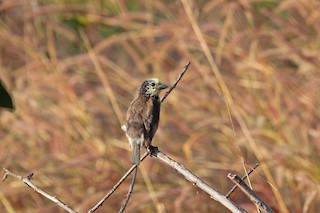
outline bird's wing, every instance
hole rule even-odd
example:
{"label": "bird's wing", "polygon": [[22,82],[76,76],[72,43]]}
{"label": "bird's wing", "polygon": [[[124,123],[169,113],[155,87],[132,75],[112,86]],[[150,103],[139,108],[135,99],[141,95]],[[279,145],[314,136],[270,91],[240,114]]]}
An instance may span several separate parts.
{"label": "bird's wing", "polygon": [[126,134],[132,138],[136,138],[145,137],[145,133],[146,131],[145,129],[143,115],[145,110],[144,109],[144,105],[143,103],[138,96],[137,98],[132,101],[128,109],[127,114],[127,123],[126,125],[127,129]]}
{"label": "bird's wing", "polygon": [[154,135],[158,127],[159,118],[160,106],[160,102],[156,101],[150,99],[147,104],[143,119],[144,120],[144,124],[146,131],[146,136],[145,138],[149,140],[149,144],[151,142]]}

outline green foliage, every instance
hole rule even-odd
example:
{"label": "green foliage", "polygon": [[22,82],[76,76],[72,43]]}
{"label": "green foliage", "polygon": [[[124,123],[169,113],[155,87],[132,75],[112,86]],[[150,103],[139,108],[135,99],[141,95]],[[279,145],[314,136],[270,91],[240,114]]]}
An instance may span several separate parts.
{"label": "green foliage", "polygon": [[260,1],[256,1],[252,3],[252,8],[254,11],[258,11],[266,9],[267,10],[271,10],[275,8],[279,5],[280,1],[272,1],[266,0],[268,1],[262,0],[263,1],[258,0]]}
{"label": "green foliage", "polygon": [[108,26],[102,25],[100,26],[99,26],[97,30],[98,30],[99,34],[103,37],[107,37],[117,34],[124,32],[126,31],[121,27],[115,26]]}
{"label": "green foliage", "polygon": [[88,25],[88,21],[87,17],[83,15],[76,14],[70,17],[65,18],[67,19],[62,19],[62,23],[68,26],[75,31],[78,31],[79,29],[83,29]]}
{"label": "green foliage", "polygon": [[126,4],[128,8],[129,11],[138,11],[139,9],[139,1],[126,0]]}

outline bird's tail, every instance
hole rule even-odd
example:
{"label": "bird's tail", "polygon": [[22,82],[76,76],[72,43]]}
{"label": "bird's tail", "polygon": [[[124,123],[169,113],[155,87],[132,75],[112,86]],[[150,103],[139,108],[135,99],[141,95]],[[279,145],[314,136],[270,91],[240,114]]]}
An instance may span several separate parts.
{"label": "bird's tail", "polygon": [[140,147],[141,145],[137,143],[132,143],[132,148],[131,163],[134,165],[139,165],[140,163]]}

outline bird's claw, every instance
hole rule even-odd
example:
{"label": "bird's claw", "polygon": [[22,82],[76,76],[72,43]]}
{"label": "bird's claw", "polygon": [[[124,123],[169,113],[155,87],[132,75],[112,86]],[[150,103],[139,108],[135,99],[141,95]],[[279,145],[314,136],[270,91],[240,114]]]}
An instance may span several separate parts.
{"label": "bird's claw", "polygon": [[149,145],[147,149],[149,154],[150,154],[151,157],[156,155],[159,150],[158,151],[158,147],[150,145]]}

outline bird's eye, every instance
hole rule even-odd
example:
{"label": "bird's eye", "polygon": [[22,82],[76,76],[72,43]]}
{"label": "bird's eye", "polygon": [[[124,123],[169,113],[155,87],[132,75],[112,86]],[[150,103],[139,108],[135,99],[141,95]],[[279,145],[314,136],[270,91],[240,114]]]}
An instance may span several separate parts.
{"label": "bird's eye", "polygon": [[155,83],[152,83],[151,86],[154,87],[155,85]]}

